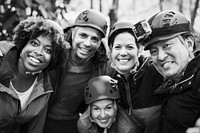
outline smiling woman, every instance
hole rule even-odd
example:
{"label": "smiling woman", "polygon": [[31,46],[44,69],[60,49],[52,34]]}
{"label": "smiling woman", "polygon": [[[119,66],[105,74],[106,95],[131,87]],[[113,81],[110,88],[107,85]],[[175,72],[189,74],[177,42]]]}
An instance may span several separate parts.
{"label": "smiling woman", "polygon": [[117,79],[119,83],[120,101],[119,102],[123,109],[129,112],[129,117],[133,119],[136,124],[135,133],[157,133],[160,115],[159,117],[159,112],[161,105],[162,99],[162,95],[154,95],[154,91],[162,82],[162,77],[156,70],[148,57],[141,56],[141,50],[140,52],[141,46],[138,41],[138,37],[134,34],[135,26],[132,22],[128,21],[120,21],[115,23],[111,29],[108,39],[108,41],[111,51],[112,67],[116,70],[113,78]]}
{"label": "smiling woman", "polygon": [[64,55],[65,46],[67,46],[67,44],[64,40],[62,28],[55,22],[51,20],[46,20],[42,18],[36,17],[32,17],[23,21],[15,28],[14,33],[14,44],[10,42],[11,43],[3,42],[10,46],[7,52],[4,51],[5,54],[1,62],[0,69],[0,106],[3,106],[0,111],[0,132],[13,133],[42,133],[45,118],[47,109],[47,103],[51,93],[53,91],[50,83],[49,76],[48,72],[56,66],[62,63],[62,58]]}
{"label": "smiling woman", "polygon": [[87,110],[81,115],[78,121],[77,128],[78,126],[79,133],[101,133],[99,132],[106,133],[133,133],[134,130],[135,132],[135,125],[121,107],[117,105],[117,101],[120,97],[118,87],[117,81],[106,75],[103,75],[90,79],[85,89],[84,95],[85,101],[85,103],[89,105],[88,106]]}

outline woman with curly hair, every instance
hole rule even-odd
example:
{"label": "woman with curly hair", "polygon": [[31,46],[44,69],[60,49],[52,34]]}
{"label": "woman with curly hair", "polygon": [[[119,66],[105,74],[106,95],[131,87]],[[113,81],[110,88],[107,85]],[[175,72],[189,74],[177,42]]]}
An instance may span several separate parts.
{"label": "woman with curly hair", "polygon": [[1,62],[0,67],[0,107],[1,105],[0,114],[0,133],[42,133],[44,125],[47,109],[47,104],[50,96],[53,91],[50,81],[48,72],[56,66],[61,64],[61,60],[57,59],[62,59],[63,55],[62,56],[63,51],[67,45],[64,40],[63,31],[61,27],[56,23],[51,20],[46,20],[42,18],[38,17],[30,17],[23,21],[18,24],[14,31],[13,43],[7,43],[9,46],[9,50],[4,56]]}
{"label": "woman with curly hair", "polygon": [[105,16],[101,13],[93,9],[89,9],[84,11],[79,14],[75,21],[74,25],[64,30],[65,35],[69,37],[65,39],[70,43],[71,47],[68,55],[65,60],[67,61],[57,72],[56,70],[54,75],[52,72],[52,83],[54,83],[55,92],[50,99],[49,108],[48,114],[45,127],[45,133],[63,133],[69,131],[72,133],[78,133],[77,126],[77,121],[79,117],[79,113],[83,112],[85,110],[84,95],[84,89],[87,83],[92,77],[105,74],[107,73],[107,59],[106,50],[102,42],[102,38],[106,37],[107,26],[107,22]]}

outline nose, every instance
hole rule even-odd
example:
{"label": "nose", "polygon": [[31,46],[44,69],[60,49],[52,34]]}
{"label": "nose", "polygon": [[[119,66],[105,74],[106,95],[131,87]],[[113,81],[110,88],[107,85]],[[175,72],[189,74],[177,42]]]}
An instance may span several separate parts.
{"label": "nose", "polygon": [[161,49],[159,49],[157,58],[159,59],[157,60],[164,60],[165,59],[167,55],[165,51]]}
{"label": "nose", "polygon": [[92,39],[88,38],[84,40],[84,44],[86,47],[90,47],[91,45],[91,40]]}
{"label": "nose", "polygon": [[126,56],[127,54],[127,52],[125,48],[122,48],[120,52],[121,57],[122,56]]}
{"label": "nose", "polygon": [[35,54],[39,56],[42,56],[43,52],[43,48],[41,47],[37,47],[36,51],[35,49]]}
{"label": "nose", "polygon": [[100,113],[101,118],[104,118],[106,116],[105,111],[106,110],[101,110],[101,115]]}

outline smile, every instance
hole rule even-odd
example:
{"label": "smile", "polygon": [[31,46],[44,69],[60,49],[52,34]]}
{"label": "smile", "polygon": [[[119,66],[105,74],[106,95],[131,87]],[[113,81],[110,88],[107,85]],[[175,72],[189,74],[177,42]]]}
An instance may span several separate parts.
{"label": "smile", "polygon": [[29,59],[33,62],[37,63],[41,63],[41,61],[40,60],[33,57],[29,57]]}
{"label": "smile", "polygon": [[168,61],[168,62],[163,63],[160,65],[164,68],[168,68],[173,62],[172,61]]}
{"label": "smile", "polygon": [[122,64],[128,63],[127,62],[131,59],[118,59],[118,63],[119,62]]}
{"label": "smile", "polygon": [[99,121],[102,123],[105,123],[109,120],[107,119],[100,119]]}
{"label": "smile", "polygon": [[90,52],[91,50],[92,49],[88,49],[86,48],[80,47],[80,51],[81,50],[84,52]]}

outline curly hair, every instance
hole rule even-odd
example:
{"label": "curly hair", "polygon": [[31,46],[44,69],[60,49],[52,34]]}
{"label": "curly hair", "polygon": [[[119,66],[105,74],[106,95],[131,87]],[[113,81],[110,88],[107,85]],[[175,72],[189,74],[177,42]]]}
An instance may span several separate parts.
{"label": "curly hair", "polygon": [[30,40],[35,39],[41,35],[46,36],[48,36],[51,40],[53,52],[52,51],[52,56],[48,69],[52,69],[56,66],[60,64],[64,59],[64,50],[70,47],[68,43],[64,40],[64,34],[62,28],[57,24],[51,20],[45,19],[41,17],[30,17],[22,21],[18,24],[14,30],[14,42],[20,54],[22,50],[28,42]]}

